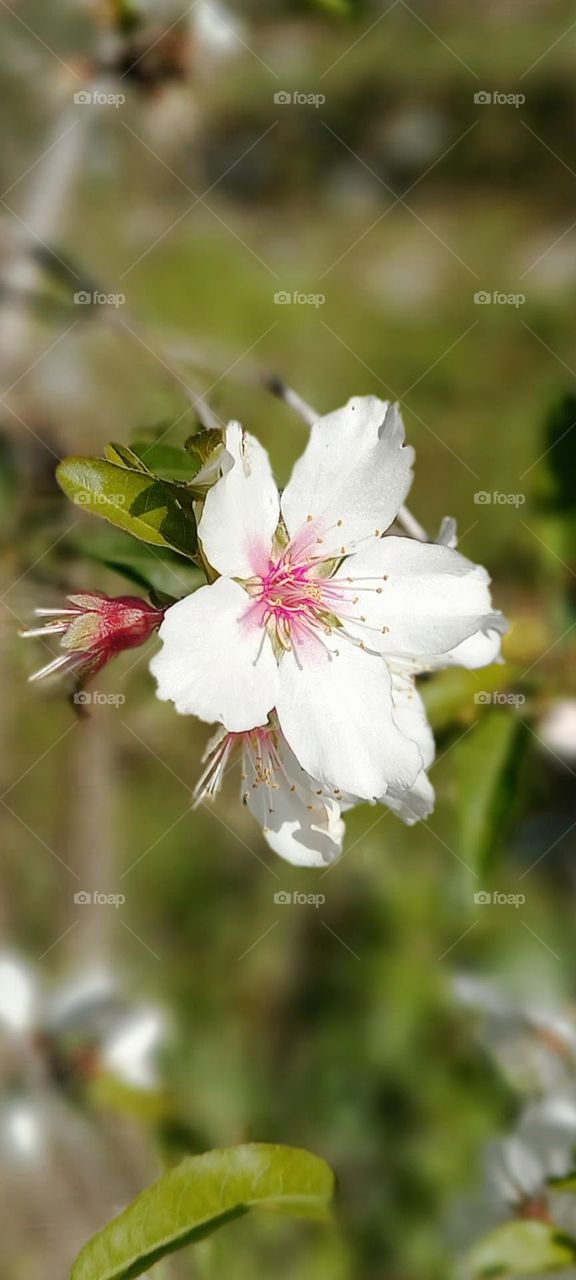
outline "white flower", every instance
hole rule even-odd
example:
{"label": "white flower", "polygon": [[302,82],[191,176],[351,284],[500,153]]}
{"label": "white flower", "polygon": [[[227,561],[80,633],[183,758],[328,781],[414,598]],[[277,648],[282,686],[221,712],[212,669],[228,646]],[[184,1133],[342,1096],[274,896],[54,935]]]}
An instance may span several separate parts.
{"label": "white flower", "polygon": [[274,706],[283,735],[300,764],[311,777],[360,799],[396,798],[421,783],[430,734],[418,703],[410,718],[397,711],[393,673],[413,661],[415,671],[451,659],[458,646],[498,625],[492,612],[487,574],[450,547],[384,535],[396,516],[410,487],[413,450],[404,446],[404,432],[398,409],[373,397],[363,397],[319,420],[280,500],[265,450],[235,422],[226,429],[226,446],[235,464],[208,493],[198,531],[205,558],[221,577],[167,610],[160,632],[164,648],[151,660],[161,700],[173,700],[179,712],[222,723],[233,734],[265,725]]}
{"label": "white flower", "polygon": [[[44,990],[32,972],[14,954],[0,953],[0,1032],[11,1038],[27,1039],[39,1061],[45,1054],[48,1070],[52,1052],[72,1070],[79,1070],[83,1055],[73,1056],[76,1047],[90,1048],[90,1069],[104,1070],[130,1085],[143,1089],[152,1089],[158,1086],[154,1055],[169,1031],[167,1021],[160,1009],[146,1006],[131,1006],[123,996],[112,970],[100,967],[85,969],[51,993]],[[29,1126],[17,1109],[14,1113],[13,1137],[21,1136],[23,1149]]]}
{"label": "white flower", "polygon": [[336,860],[341,853],[344,827],[340,814],[343,798],[337,790],[330,793],[302,769],[285,740],[277,724],[240,733],[229,733],[220,728],[209,744],[204,758],[208,762],[195,790],[195,796],[198,803],[217,794],[233,752],[240,751],[242,755],[242,799],[261,826],[268,844],[278,854],[295,865],[324,866]]}
{"label": "white flower", "polygon": [[480,1014],[479,1035],[483,1044],[510,1085],[516,1090],[528,1095],[563,1095],[573,1080],[576,1066],[576,1021],[572,1007],[563,1007],[540,973],[528,972],[521,991],[469,973],[457,974],[453,982],[455,994],[462,1004]]}

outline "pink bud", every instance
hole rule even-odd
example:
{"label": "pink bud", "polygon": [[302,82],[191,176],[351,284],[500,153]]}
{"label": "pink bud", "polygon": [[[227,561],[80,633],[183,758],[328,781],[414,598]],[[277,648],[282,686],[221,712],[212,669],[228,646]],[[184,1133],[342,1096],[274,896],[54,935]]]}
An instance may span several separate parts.
{"label": "pink bud", "polygon": [[67,652],[53,660],[30,678],[33,682],[59,672],[73,671],[84,679],[93,675],[121,651],[141,645],[161,624],[165,610],[153,606],[139,596],[110,597],[98,592],[73,594],[67,598],[67,607],[34,610],[37,616],[49,619],[43,626],[19,633],[25,637],[49,638],[60,635],[60,647]]}

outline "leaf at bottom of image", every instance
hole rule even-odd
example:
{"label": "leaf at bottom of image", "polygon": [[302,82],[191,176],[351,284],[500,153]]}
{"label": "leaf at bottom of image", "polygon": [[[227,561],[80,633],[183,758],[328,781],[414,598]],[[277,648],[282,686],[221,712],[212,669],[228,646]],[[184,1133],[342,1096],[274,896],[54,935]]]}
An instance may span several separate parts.
{"label": "leaf at bottom of image", "polygon": [[84,1246],[72,1269],[71,1280],[131,1280],[170,1253],[203,1238],[226,1223],[255,1209],[322,1221],[328,1220],[335,1186],[334,1174],[324,1160],[304,1150],[269,1144],[246,1144],[187,1158],[144,1191],[118,1216]]}

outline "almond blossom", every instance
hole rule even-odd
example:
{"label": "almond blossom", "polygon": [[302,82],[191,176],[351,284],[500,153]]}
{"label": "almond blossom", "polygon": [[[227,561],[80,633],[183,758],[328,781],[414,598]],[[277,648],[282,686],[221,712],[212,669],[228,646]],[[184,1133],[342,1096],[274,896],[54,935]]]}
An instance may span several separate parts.
{"label": "almond blossom", "polygon": [[450,547],[385,534],[403,505],[412,480],[413,450],[406,446],[399,408],[374,397],[360,397],[314,423],[308,443],[280,499],[265,449],[235,421],[226,428],[225,444],[234,464],[207,494],[198,529],[203,555],[216,580],[167,609],[160,631],[163,647],[151,662],[161,700],[172,700],[178,712],[221,723],[229,733],[238,734],[266,726],[272,707],[288,746],[305,772],[322,786],[359,799],[381,799],[399,807],[412,790],[424,792],[415,806],[427,811],[431,800],[423,780],[433,747],[425,713],[409,673],[456,661],[460,645],[484,646],[484,638],[501,630],[501,617],[492,610],[487,573]]}
{"label": "almond blossom", "polygon": [[[241,798],[261,826],[265,839],[274,852],[293,864],[305,866],[327,866],[341,856],[345,827],[341,814],[360,802],[358,797],[345,794],[337,787],[325,787],[309,775],[298,762],[282,733],[274,710],[267,725],[239,733],[229,733],[221,727],[208,744],[204,757],[206,767],[193,793],[197,804],[213,799],[220,789],[228,767],[232,768],[234,754],[242,757]],[[391,787],[381,800],[408,825],[428,816],[434,805],[434,792],[426,772],[434,757],[434,742],[432,734],[425,722],[423,707],[411,677],[395,673],[393,680],[393,693],[399,725],[407,732],[412,728],[419,733],[423,767],[411,787],[405,790]]]}

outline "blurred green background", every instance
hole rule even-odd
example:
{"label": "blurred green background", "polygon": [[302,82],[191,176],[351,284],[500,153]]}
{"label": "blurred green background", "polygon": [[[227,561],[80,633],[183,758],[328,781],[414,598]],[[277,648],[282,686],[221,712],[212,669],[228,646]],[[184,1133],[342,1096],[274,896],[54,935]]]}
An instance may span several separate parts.
{"label": "blurred green background", "polygon": [[[550,708],[576,696],[574,586],[574,302],[576,294],[574,8],[558,0],[461,4],[444,0],[239,5],[207,15],[151,1],[122,25],[112,4],[15,2],[1,12],[0,88],[5,120],[0,149],[0,351],[1,509],[0,755],[4,946],[28,959],[49,989],[95,964],[107,964],[123,989],[168,1011],[171,1026],[162,1053],[162,1105],[148,1113],[130,1099],[96,1096],[80,1071],[63,1085],[66,1114],[83,1120],[86,1164],[92,1142],[106,1145],[106,1160],[125,1164],[132,1195],[161,1162],[188,1151],[253,1139],[306,1146],[331,1161],[341,1185],[335,1230],[240,1222],[177,1261],[166,1276],[308,1276],[312,1280],[439,1280],[452,1272],[459,1249],[449,1226],[457,1200],[478,1185],[483,1143],[513,1120],[518,1102],[483,1053],[450,988],[454,972],[476,971],[549,1002],[574,1000],[575,722],[559,742],[545,731]],[[422,684],[437,735],[436,812],[428,823],[407,831],[391,814],[364,805],[349,817],[344,859],[328,872],[299,871],[274,859],[238,798],[234,774],[212,810],[189,808],[207,732],[156,701],[144,651],[128,654],[97,678],[97,688],[126,698],[78,718],[59,689],[45,695],[25,683],[46,652],[16,638],[37,605],[58,605],[69,589],[130,590],[122,578],[94,562],[102,529],[58,493],[52,477],[57,458],[162,428],[167,442],[181,443],[197,421],[190,395],[202,394],[222,421],[237,417],[268,446],[280,484],[306,441],[306,428],[263,384],[275,372],[323,413],[357,393],[399,398],[417,461],[410,506],[434,539],[444,515],[457,517],[463,553],[491,570],[496,604],[512,619],[504,666],[474,673],[448,672]],[[42,1204],[22,1206],[7,1158],[10,1213],[1,1274],[8,1280],[59,1280],[64,1262],[119,1205],[86,1196],[67,1147],[62,1222]],[[75,305],[72,292],[88,283],[126,298],[118,307]],[[73,894],[83,888],[126,894],[122,908],[78,906]],[[93,85],[126,98],[116,105],[76,104],[73,94]],[[325,895],[321,906],[275,904],[281,890]],[[525,895],[522,906],[474,903],[479,890]],[[122,1124],[140,1153],[131,1163],[114,1147]],[[281,290],[315,296],[316,303],[274,302]],[[293,93],[322,96],[313,103],[274,101]],[[474,301],[495,291],[516,301]],[[497,92],[517,101],[474,101]]]}

